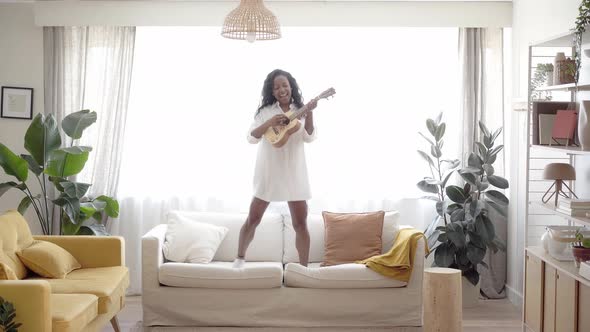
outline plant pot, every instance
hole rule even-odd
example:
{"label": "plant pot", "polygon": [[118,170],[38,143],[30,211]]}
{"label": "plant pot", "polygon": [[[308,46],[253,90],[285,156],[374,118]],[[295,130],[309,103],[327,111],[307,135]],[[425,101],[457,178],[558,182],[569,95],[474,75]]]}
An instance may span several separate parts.
{"label": "plant pot", "polygon": [[573,246],[572,251],[573,251],[574,259],[576,267],[580,268],[580,263],[586,261],[590,261],[590,248],[586,248],[579,246]]}
{"label": "plant pot", "polygon": [[476,306],[479,302],[480,289],[480,285],[481,281],[475,286],[466,278],[462,276],[462,302],[463,308],[467,308]]}

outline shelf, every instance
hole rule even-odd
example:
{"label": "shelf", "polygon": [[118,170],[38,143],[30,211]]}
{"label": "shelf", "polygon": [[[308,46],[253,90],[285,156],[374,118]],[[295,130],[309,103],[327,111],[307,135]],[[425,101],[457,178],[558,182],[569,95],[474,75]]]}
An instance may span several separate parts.
{"label": "shelf", "polygon": [[573,261],[559,261],[555,259],[547,253],[545,251],[542,247],[534,246],[526,247],[526,251],[535,256],[539,258],[547,264],[551,265],[551,266],[573,278],[585,286],[590,287],[590,280],[586,279],[580,275],[578,269]]}
{"label": "shelf", "polygon": [[578,84],[576,87],[576,83],[568,83],[570,84],[565,84],[549,86],[540,87],[534,90],[539,91],[571,91],[582,90],[586,90],[590,89],[590,84]]}
{"label": "shelf", "polygon": [[571,146],[567,147],[563,146],[558,146],[538,145],[530,145],[531,148],[547,150],[550,150],[556,152],[560,152],[572,155],[590,155],[590,151],[581,150],[581,148],[579,147]]}
{"label": "shelf", "polygon": [[582,217],[575,217],[562,212],[556,211],[555,207],[549,204],[545,204],[541,202],[531,202],[533,205],[541,207],[555,215],[568,219],[575,222],[589,226],[590,226],[590,218]]}
{"label": "shelf", "polygon": [[568,32],[555,36],[551,37],[547,39],[535,42],[530,45],[533,47],[574,47],[574,32]]}

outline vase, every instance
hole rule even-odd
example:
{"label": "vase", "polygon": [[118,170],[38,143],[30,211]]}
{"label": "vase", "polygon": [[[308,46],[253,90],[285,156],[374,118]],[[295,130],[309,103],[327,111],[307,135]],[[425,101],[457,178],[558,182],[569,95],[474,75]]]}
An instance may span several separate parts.
{"label": "vase", "polygon": [[565,53],[563,52],[558,52],[555,57],[554,60],[553,82],[554,85],[558,85],[561,84],[560,77],[560,67],[561,63],[566,60]]}
{"label": "vase", "polygon": [[468,308],[476,306],[479,302],[480,287],[481,279],[477,285],[473,285],[466,277],[462,277],[462,302],[463,308]]}
{"label": "vase", "polygon": [[578,113],[578,138],[580,142],[581,149],[586,151],[590,150],[590,122],[589,124],[590,116],[590,100],[581,101]]}
{"label": "vase", "polygon": [[552,72],[547,72],[547,85],[549,86],[553,86],[554,84],[554,71],[550,71]]}

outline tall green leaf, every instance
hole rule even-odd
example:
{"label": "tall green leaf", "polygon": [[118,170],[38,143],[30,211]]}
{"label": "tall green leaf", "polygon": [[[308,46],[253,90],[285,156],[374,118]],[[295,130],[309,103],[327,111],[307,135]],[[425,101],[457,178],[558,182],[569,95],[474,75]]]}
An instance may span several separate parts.
{"label": "tall green leaf", "polygon": [[[29,196],[25,196],[21,201],[17,209],[18,212],[22,215],[24,215],[31,204],[32,203],[33,203],[30,197]],[[37,199],[38,199],[42,196],[39,194],[34,197]]]}
{"label": "tall green leaf", "polygon": [[509,185],[508,181],[504,178],[499,176],[493,175],[489,175],[487,178],[488,182],[492,185],[498,188],[502,189],[506,189],[510,186]]}
{"label": "tall green leaf", "polygon": [[13,153],[13,152],[0,142],[0,165],[4,170],[6,174],[16,177],[19,181],[24,182],[28,179],[28,165],[26,161],[22,158]]}
{"label": "tall green leaf", "polygon": [[73,147],[71,148],[59,149],[52,151],[52,152],[47,163],[47,168],[45,169],[45,173],[51,176],[64,178],[73,175],[78,174],[84,167],[89,155],[90,147]]}
{"label": "tall green leaf", "polygon": [[436,129],[435,133],[435,137],[436,141],[440,141],[444,135],[446,127],[445,123],[441,123]]}
{"label": "tall green leaf", "polygon": [[452,265],[454,261],[455,256],[455,252],[452,246],[448,243],[442,243],[436,248],[435,255],[435,262],[438,267],[448,267]]}
{"label": "tall green leaf", "polygon": [[17,183],[10,181],[11,182],[1,183],[0,184],[0,197],[9,190],[13,188],[15,188],[19,185]]}
{"label": "tall green leaf", "polygon": [[433,120],[432,119],[428,119],[426,122],[426,124],[427,128],[432,136],[435,136],[436,132],[437,126]]}
{"label": "tall green leaf", "polygon": [[437,185],[429,184],[428,183],[426,180],[422,180],[417,184],[418,188],[425,192],[437,194],[439,193],[439,188]]}
{"label": "tall green leaf", "polygon": [[64,182],[60,182],[60,183],[64,190],[62,191],[65,192],[69,197],[81,199],[86,193],[91,185],[92,184],[81,183],[77,182],[63,181]]}
{"label": "tall green leaf", "polygon": [[65,133],[70,137],[74,139],[79,139],[82,135],[84,130],[97,121],[97,116],[96,112],[92,112],[89,110],[82,110],[77,112],[70,114],[63,119],[62,123],[62,127]]}
{"label": "tall green leaf", "polygon": [[485,192],[485,194],[488,198],[494,202],[503,206],[507,206],[509,204],[509,200],[508,199],[505,195],[498,191],[492,190],[490,190]]}
{"label": "tall green leaf", "polygon": [[434,167],[434,163],[431,157],[426,153],[420,150],[418,150],[418,152],[424,160],[428,162],[430,165]]}
{"label": "tall green leaf", "polygon": [[101,224],[91,224],[93,225],[85,226],[81,226],[77,234],[78,235],[91,235],[102,236],[106,236],[110,235],[107,231],[105,226]]}
{"label": "tall green leaf", "polygon": [[42,114],[38,114],[31,123],[25,135],[25,149],[31,153],[37,164],[43,166],[45,163],[50,153],[61,146],[61,139],[56,121],[52,114],[46,117]]}
{"label": "tall green leaf", "polygon": [[60,206],[65,213],[71,221],[77,222],[80,212],[80,202],[77,198],[73,198],[63,194],[59,198],[53,201],[56,205]]}
{"label": "tall green leaf", "polygon": [[462,188],[461,188],[457,186],[450,186],[446,187],[446,193],[447,195],[453,202],[462,204],[466,201],[467,197],[464,193]]}
{"label": "tall green leaf", "polygon": [[114,218],[118,217],[119,213],[119,205],[118,201],[110,197],[103,195],[101,195],[94,200],[97,201],[101,201],[106,203],[106,207],[104,209],[108,216],[112,218]]}
{"label": "tall green leaf", "polygon": [[29,170],[30,170],[35,174],[38,176],[39,175],[43,172],[43,168],[39,165],[33,157],[33,156],[25,154],[21,154],[20,156],[27,161]]}

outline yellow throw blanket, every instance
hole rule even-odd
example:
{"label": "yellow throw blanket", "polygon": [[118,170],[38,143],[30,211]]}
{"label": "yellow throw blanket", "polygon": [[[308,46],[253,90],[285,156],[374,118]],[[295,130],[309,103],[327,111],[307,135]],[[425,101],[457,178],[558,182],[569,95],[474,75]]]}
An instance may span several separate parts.
{"label": "yellow throw blanket", "polygon": [[409,229],[401,229],[398,234],[390,251],[384,254],[375,256],[356,262],[362,264],[383,275],[401,281],[408,282],[411,276],[414,262],[413,262],[419,239],[424,237],[425,243],[425,253],[426,255],[429,251],[426,239],[423,233],[416,229],[411,228]]}

